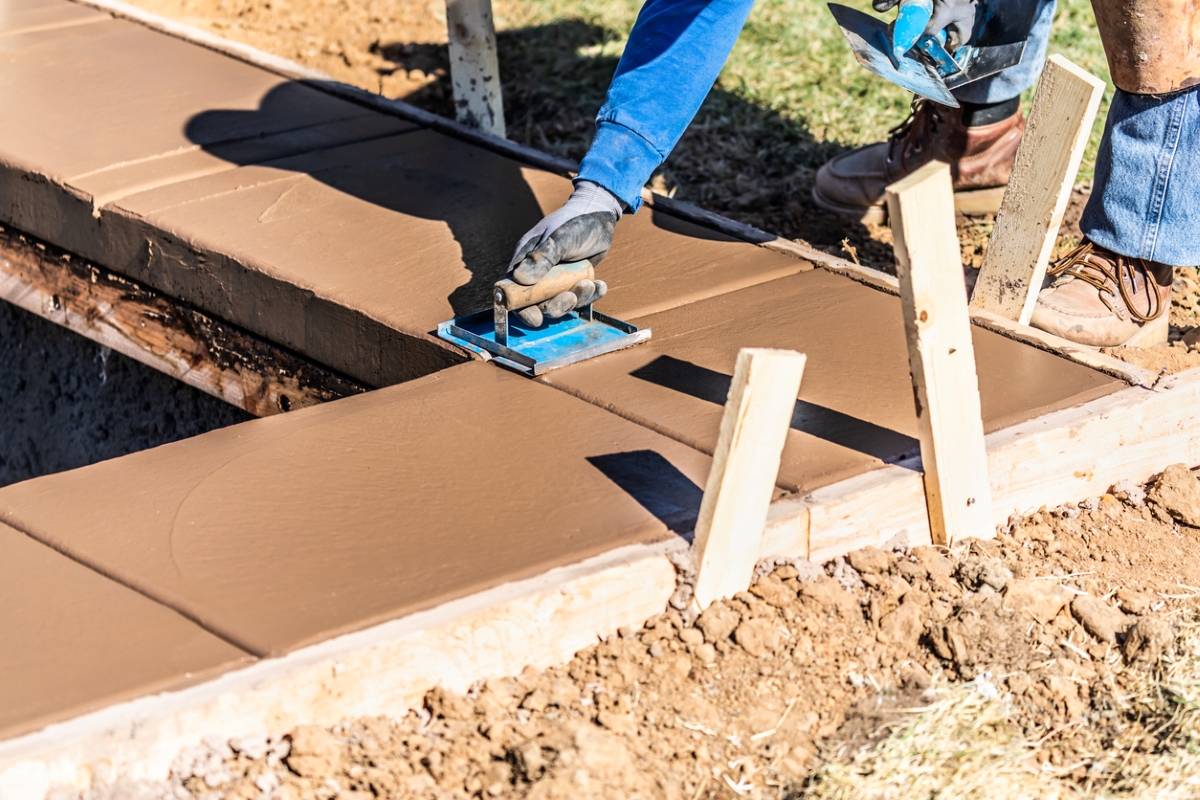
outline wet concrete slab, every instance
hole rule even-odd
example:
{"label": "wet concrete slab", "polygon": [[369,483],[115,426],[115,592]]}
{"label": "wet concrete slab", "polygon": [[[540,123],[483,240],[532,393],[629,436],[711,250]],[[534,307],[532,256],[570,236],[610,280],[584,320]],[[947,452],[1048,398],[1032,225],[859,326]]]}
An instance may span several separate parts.
{"label": "wet concrete slab", "polygon": [[[431,372],[441,345],[430,337],[438,322],[490,306],[492,284],[505,275],[515,242],[546,213],[558,207],[571,192],[571,182],[432,131],[418,131],[241,168],[124,197],[111,205],[110,228],[127,230],[125,252],[113,255],[115,267],[370,383],[385,384]],[[620,221],[613,249],[598,271],[611,287],[600,307],[607,313],[630,319],[811,268],[808,263],[648,210]],[[373,324],[405,335],[375,361],[370,342],[348,346]],[[192,268],[197,250],[208,263],[202,272]],[[155,258],[146,260],[144,241],[155,241]],[[341,320],[325,313],[320,304],[343,311]]]}
{"label": "wet concrete slab", "polygon": [[219,639],[173,611],[77,563],[9,527],[0,524],[0,740],[128,699],[190,684],[252,660],[248,654]]}
{"label": "wet concrete slab", "polygon": [[[92,213],[109,201],[128,193],[248,163],[416,128],[400,120],[383,117],[361,107],[223,55],[129,22],[101,15],[94,24],[24,28],[0,37],[0,166],[0,218],[24,230],[99,260],[105,253],[103,224]],[[95,12],[65,0],[20,0],[13,12],[19,20]],[[212,108],[229,110],[219,121],[202,117]]]}
{"label": "wet concrete slab", "polygon": [[[643,318],[640,322],[653,328],[653,339],[647,344],[548,373],[542,380],[711,452],[715,446],[720,419],[739,347],[796,348],[809,356],[779,475],[782,487],[808,491],[919,452],[913,396],[899,299],[819,269]],[[1126,384],[1073,362],[977,328],[973,328],[985,428],[990,431],[1116,391]]]}
{"label": "wet concrete slab", "polygon": [[257,655],[276,653],[583,559],[625,544],[660,540],[691,529],[711,460],[697,451],[546,386],[477,361],[373,393],[247,423],[104,463],[0,489],[0,519],[184,613]]}
{"label": "wet concrete slab", "polygon": [[[406,380],[462,362],[466,356],[430,335],[440,321],[487,306],[492,283],[504,274],[517,238],[569,195],[570,182],[488,151],[361,107],[215,52],[119,19],[0,38],[0,220],[87,257],[375,386]],[[648,210],[620,222],[616,248],[600,270],[612,289],[603,311],[632,318],[810,268],[808,264]],[[64,0],[19,0],[22,7],[57,13],[77,6]]]}
{"label": "wet concrete slab", "polygon": [[0,6],[0,37],[64,27],[94,23],[111,19],[110,15],[80,4],[63,0],[6,0]]}

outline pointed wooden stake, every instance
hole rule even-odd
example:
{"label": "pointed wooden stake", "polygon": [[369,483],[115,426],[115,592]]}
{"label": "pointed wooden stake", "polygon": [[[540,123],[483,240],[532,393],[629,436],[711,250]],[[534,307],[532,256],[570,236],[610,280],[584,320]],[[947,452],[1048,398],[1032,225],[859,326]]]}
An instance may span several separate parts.
{"label": "pointed wooden stake", "polygon": [[990,538],[995,534],[977,375],[960,251],[955,223],[952,187],[949,166],[933,161],[887,189],[887,194],[917,412],[926,497],[933,542],[945,545],[964,537]]}
{"label": "pointed wooden stake", "polygon": [[450,69],[456,115],[458,121],[501,138],[506,137],[498,63],[496,39],[491,0],[446,0]]}
{"label": "pointed wooden stake", "polygon": [[696,602],[702,611],[715,600],[747,590],[759,555],[760,542],[779,469],[782,451],[794,411],[806,357],[791,350],[749,348],[740,350],[696,527],[694,545],[698,569],[695,591]]}
{"label": "pointed wooden stake", "polygon": [[1105,86],[1104,82],[1057,54],[1048,59],[1033,101],[1031,113],[971,299],[971,306],[1028,325],[1051,257]]}

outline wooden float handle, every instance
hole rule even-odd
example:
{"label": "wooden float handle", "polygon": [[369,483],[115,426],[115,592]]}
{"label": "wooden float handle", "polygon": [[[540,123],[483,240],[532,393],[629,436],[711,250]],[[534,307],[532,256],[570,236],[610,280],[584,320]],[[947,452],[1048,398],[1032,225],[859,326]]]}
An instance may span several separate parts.
{"label": "wooden float handle", "polygon": [[594,280],[594,267],[588,260],[582,261],[559,264],[552,268],[541,281],[531,286],[525,286],[506,278],[495,283],[494,290],[494,303],[511,311],[516,311],[548,300],[564,291],[568,291],[583,279]]}

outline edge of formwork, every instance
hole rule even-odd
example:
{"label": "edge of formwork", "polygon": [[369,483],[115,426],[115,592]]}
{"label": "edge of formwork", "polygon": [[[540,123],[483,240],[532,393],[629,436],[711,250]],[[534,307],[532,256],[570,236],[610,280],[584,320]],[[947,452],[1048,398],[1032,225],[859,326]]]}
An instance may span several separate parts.
{"label": "edge of formwork", "polygon": [[[326,74],[255,48],[170,19],[117,0],[72,0],[80,5],[89,6],[245,62],[290,79],[311,81],[314,88],[387,114],[391,114],[550,172],[568,175],[578,173],[578,162],[489,134],[406,103],[341,82]],[[642,196],[651,208],[769,249],[791,255],[893,295],[900,294],[900,284],[893,275],[836,257],[802,241],[793,241],[680,200],[665,197],[643,188]],[[1073,360],[1135,386],[1153,386],[1158,374],[1064,339],[971,306],[971,322],[1006,337]]]}
{"label": "edge of formwork", "polygon": [[164,780],[177,753],[207,735],[262,736],[302,724],[331,725],[352,716],[387,714],[399,717],[420,706],[425,692],[438,685],[459,693],[485,677],[515,674],[526,666],[545,667],[570,660],[573,654],[623,626],[637,626],[663,610],[677,583],[670,556],[688,546],[679,538],[659,543],[625,546],[570,566],[555,568],[537,577],[496,587],[431,609],[305,647],[280,657],[261,660],[203,683],[118,703],[0,743],[0,799],[5,800],[40,800],[55,786],[80,789],[120,780]]}
{"label": "edge of formwork", "polygon": [[[568,661],[574,653],[625,626],[636,626],[663,610],[676,587],[675,562],[687,546],[682,540],[627,546],[573,565],[457,600],[439,607],[253,664],[198,685],[122,703],[0,743],[0,799],[39,800],[54,786],[82,788],[119,779],[164,780],[176,754],[209,733],[231,738],[276,733],[301,723],[331,725],[355,715],[402,714],[420,705],[425,692],[438,684],[460,693],[480,679]],[[1132,387],[989,434],[987,440],[995,522],[1003,525],[1010,515],[1102,494],[1122,478],[1144,483],[1169,463],[1200,464],[1200,372],[1200,367],[1162,379],[1154,388]],[[878,469],[799,496],[781,498],[770,507],[759,556],[805,557],[819,563],[866,545],[880,546],[903,535],[911,545],[930,543],[919,459]]]}
{"label": "edge of formwork", "polygon": [[[568,176],[578,172],[578,162],[495,136],[405,103],[335,80],[332,76],[258,49],[161,16],[117,0],[71,0],[79,4],[88,6],[248,63],[288,79],[307,81],[315,88],[341,98],[410,121],[545,170]],[[823,268],[894,295],[900,294],[896,276],[833,256],[806,243],[786,239],[702,208],[642,189],[643,198],[652,209],[702,225],[750,243],[813,262]],[[1135,386],[1152,387],[1160,374],[973,307],[969,308],[972,322],[993,332],[1083,364]]]}

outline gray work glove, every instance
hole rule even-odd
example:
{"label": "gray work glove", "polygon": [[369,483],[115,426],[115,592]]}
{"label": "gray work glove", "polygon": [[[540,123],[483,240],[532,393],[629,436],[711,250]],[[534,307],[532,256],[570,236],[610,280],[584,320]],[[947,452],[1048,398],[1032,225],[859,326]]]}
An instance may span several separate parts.
{"label": "gray work glove", "polygon": [[[510,267],[509,277],[517,283],[528,286],[535,285],[557,264],[588,260],[597,265],[610,248],[615,225],[623,213],[623,203],[607,190],[597,184],[587,181],[577,181],[572,195],[562,207],[547,216],[522,237],[516,248]],[[601,298],[608,289],[603,281],[582,280],[573,287],[540,304],[516,312],[523,322],[534,327],[540,326],[546,318],[555,319]]]}
{"label": "gray work glove", "polygon": [[[952,55],[958,47],[971,43],[975,21],[977,0],[933,0],[932,16],[925,30],[925,35],[935,35],[944,29],[947,33],[945,47]],[[900,3],[900,0],[873,0],[872,5],[875,11],[882,13],[891,9]]]}

